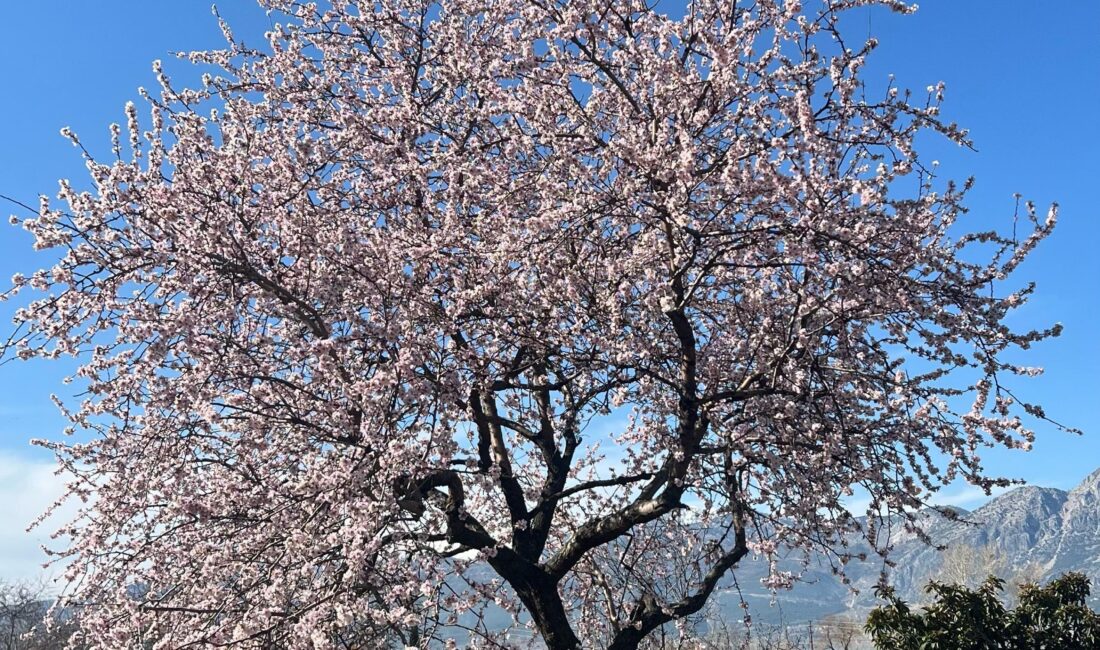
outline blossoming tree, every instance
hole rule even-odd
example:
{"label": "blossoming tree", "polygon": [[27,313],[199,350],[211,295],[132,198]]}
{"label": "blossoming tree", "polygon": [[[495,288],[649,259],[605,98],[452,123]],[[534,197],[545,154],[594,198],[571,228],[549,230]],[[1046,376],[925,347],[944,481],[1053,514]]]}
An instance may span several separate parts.
{"label": "blossoming tree", "polygon": [[[927,129],[965,146],[967,133],[937,117],[943,86],[916,97],[885,82],[871,93],[860,78],[873,42],[847,43],[837,19],[850,6],[877,4],[908,11],[896,0],[775,1],[693,0],[680,18],[664,15],[640,0],[337,0],[325,5],[266,0],[277,20],[263,49],[248,48],[225,27],[226,49],[183,55],[208,71],[194,89],[178,87],[155,65],[161,89],[143,95],[151,112],[147,127],[129,104],[128,144],[113,125],[115,160],[86,159],[94,189],[85,193],[62,181],[57,203],[24,222],[42,248],[60,251],[53,268],[15,279],[15,290],[35,289],[9,353],[24,357],[75,356],[83,401],[62,407],[82,436],[50,446],[73,477],[69,497],[85,500],[77,520],[63,528],[69,603],[79,604],[86,641],[103,648],[221,646],[311,648],[362,647],[383,637],[408,646],[504,643],[510,630],[483,618],[497,607],[551,648],[636,648],[656,629],[689,621],[750,553],[772,561],[767,586],[780,588],[794,579],[775,564],[780,549],[822,550],[841,571],[853,533],[887,551],[879,523],[911,517],[940,486],[960,478],[986,488],[1006,481],[984,473],[977,450],[986,444],[1026,449],[1033,438],[1020,415],[1046,416],[1011,394],[1011,376],[1035,374],[1004,357],[1058,331],[1015,332],[1004,321],[1032,289],[1001,289],[1003,280],[1054,227],[1027,206],[1028,233],[959,235],[964,187],[941,182],[914,149],[914,136]],[[854,488],[870,495],[869,519],[855,519],[844,506]]]}

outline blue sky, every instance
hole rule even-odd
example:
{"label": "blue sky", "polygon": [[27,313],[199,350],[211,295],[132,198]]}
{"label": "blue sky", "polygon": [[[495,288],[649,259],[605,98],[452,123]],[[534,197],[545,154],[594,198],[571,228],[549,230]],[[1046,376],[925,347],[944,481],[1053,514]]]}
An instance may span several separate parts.
{"label": "blue sky", "polygon": [[[1064,323],[1064,336],[1036,347],[1026,362],[1048,370],[1021,392],[1044,404],[1049,414],[1086,432],[1081,438],[1042,427],[1032,453],[986,453],[988,470],[1053,487],[1070,487],[1100,465],[1100,418],[1095,413],[1095,400],[1100,397],[1100,223],[1095,190],[1100,181],[1100,43],[1094,33],[1100,22],[1100,3],[966,0],[926,0],[915,15],[904,17],[877,10],[852,14],[845,24],[853,41],[870,34],[881,42],[864,76],[871,83],[884,83],[888,74],[916,92],[943,79],[948,84],[944,116],[970,129],[978,152],[964,151],[929,139],[924,146],[929,158],[939,159],[944,177],[977,176],[977,185],[968,201],[972,229],[1011,225],[1014,191],[1034,200],[1043,211],[1051,200],[1062,204],[1060,227],[1020,272],[1017,278],[1039,282],[1038,295],[1017,318],[1021,326]],[[138,101],[137,87],[155,85],[150,61],[161,58],[176,81],[188,78],[187,67],[170,60],[170,51],[219,47],[221,34],[205,0],[96,0],[39,0],[0,3],[0,74],[5,92],[0,103],[0,193],[34,206],[38,193],[53,194],[58,178],[71,178],[79,187],[86,175],[78,153],[57,131],[69,125],[94,153],[108,150],[107,124],[122,120],[125,101]],[[0,578],[31,576],[40,571],[36,537],[21,532],[30,519],[56,497],[61,486],[50,473],[49,456],[27,444],[31,437],[57,437],[63,424],[49,400],[50,392],[67,395],[60,381],[66,368],[46,364],[0,365]],[[49,261],[31,251],[29,238],[20,230],[0,225],[0,285],[16,271],[28,273]],[[218,8],[238,33],[256,44],[269,22],[249,0],[231,0]],[[943,501],[973,507],[984,496],[961,486],[944,494]],[[5,333],[13,306],[0,302],[0,333]],[[19,212],[15,205],[0,202],[0,217]]]}

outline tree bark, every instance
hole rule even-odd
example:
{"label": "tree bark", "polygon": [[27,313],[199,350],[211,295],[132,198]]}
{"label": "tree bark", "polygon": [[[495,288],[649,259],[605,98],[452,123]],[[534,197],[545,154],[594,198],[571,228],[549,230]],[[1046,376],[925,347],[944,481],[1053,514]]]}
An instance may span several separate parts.
{"label": "tree bark", "polygon": [[581,643],[573,630],[557,588],[557,581],[536,565],[526,561],[510,549],[502,549],[498,554],[489,560],[490,565],[511,585],[531,616],[548,650],[581,650]]}
{"label": "tree bark", "polygon": [[551,585],[547,588],[535,587],[531,588],[517,589],[517,594],[528,610],[549,650],[581,650],[581,643],[573,630],[555,585]]}

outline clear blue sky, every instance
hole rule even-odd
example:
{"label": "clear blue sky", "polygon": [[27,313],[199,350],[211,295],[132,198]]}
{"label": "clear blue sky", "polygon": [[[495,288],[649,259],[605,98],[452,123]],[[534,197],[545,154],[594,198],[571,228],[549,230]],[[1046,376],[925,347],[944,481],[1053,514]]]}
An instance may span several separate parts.
{"label": "clear blue sky", "polygon": [[[1046,366],[1047,374],[1021,391],[1044,404],[1049,414],[1087,432],[1080,438],[1041,427],[1035,450],[1029,454],[987,453],[989,470],[1042,485],[1069,487],[1100,465],[1100,418],[1095,413],[1100,394],[1100,211],[1094,198],[1100,181],[1100,41],[1100,3],[1089,0],[1059,2],[968,0],[925,0],[915,16],[903,17],[881,11],[854,13],[846,24],[853,40],[872,34],[882,43],[866,73],[867,81],[880,84],[892,72],[900,85],[918,90],[943,79],[948,84],[944,115],[971,130],[978,153],[927,142],[924,151],[941,161],[942,175],[958,178],[975,175],[978,183],[969,200],[973,228],[1011,224],[1014,191],[1044,206],[1055,199],[1063,206],[1057,232],[1020,271],[1019,278],[1039,281],[1039,294],[1018,320],[1021,325],[1063,322],[1064,336],[1035,348],[1027,364]],[[137,86],[156,86],[149,64],[160,57],[176,80],[188,79],[186,65],[170,60],[169,51],[218,47],[222,39],[206,0],[36,0],[0,3],[0,76],[4,91],[0,105],[0,192],[34,206],[38,194],[55,192],[57,178],[69,177],[79,186],[85,178],[82,160],[57,130],[70,125],[93,152],[107,152],[109,122],[122,122],[125,101],[138,99]],[[52,391],[64,395],[63,368],[49,365],[9,364],[0,368],[0,577],[32,574],[40,558],[21,529],[58,489],[47,468],[48,456],[26,444],[29,438],[57,436],[63,425],[48,397]],[[31,252],[29,238],[20,230],[0,225],[0,284],[16,272],[29,272],[49,261]],[[257,45],[268,20],[250,0],[229,0],[219,9],[240,34]],[[968,507],[980,502],[981,497],[961,488],[944,498]],[[10,320],[12,305],[0,302],[0,326]],[[15,206],[0,203],[0,217],[19,212]]]}

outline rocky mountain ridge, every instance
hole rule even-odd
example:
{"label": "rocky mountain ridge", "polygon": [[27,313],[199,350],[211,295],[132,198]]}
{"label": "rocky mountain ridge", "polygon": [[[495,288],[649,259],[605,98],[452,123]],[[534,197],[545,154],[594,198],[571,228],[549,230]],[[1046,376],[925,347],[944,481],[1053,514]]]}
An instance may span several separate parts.
{"label": "rocky mountain ridge", "polygon": [[[956,509],[957,519],[929,512],[925,529],[935,544],[954,549],[971,549],[978,555],[996,558],[996,572],[1009,579],[1020,576],[1044,582],[1068,571],[1080,571],[1100,580],[1100,468],[1069,491],[1033,486],[1018,487],[996,497],[972,512]],[[854,591],[841,583],[826,567],[809,569],[804,581],[787,592],[774,595],[756,586],[765,568],[761,563],[749,562],[738,568],[738,582],[756,620],[789,623],[817,619],[833,614],[862,613],[877,603],[872,589],[879,580],[882,562],[852,562],[846,569]],[[898,530],[890,538],[894,568],[888,569],[889,583],[909,602],[919,602],[924,598],[923,588],[929,580],[950,578],[944,552],[921,541],[915,534]],[[739,616],[740,597],[731,589],[720,594],[717,604],[723,616]]]}

